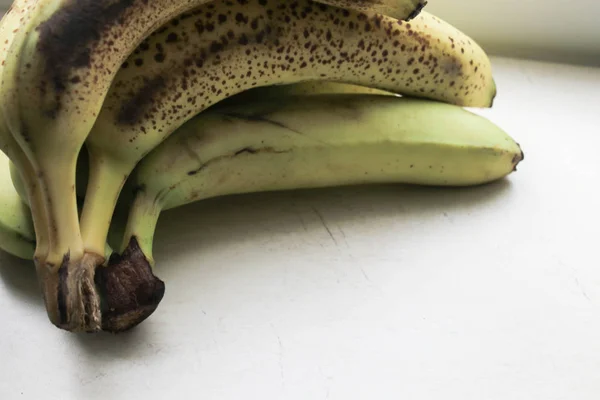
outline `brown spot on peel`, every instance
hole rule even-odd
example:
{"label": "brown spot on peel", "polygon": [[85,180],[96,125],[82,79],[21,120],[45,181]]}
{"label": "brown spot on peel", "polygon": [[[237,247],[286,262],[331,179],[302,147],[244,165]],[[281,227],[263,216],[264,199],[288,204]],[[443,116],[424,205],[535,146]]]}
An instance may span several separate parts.
{"label": "brown spot on peel", "polygon": [[117,117],[118,123],[126,125],[132,125],[136,123],[152,103],[154,95],[165,88],[165,80],[162,76],[158,76],[146,81],[146,85],[137,93],[133,97],[123,104]]}
{"label": "brown spot on peel", "polygon": [[139,246],[136,238],[132,237],[128,246],[122,255],[114,254],[110,259],[106,267],[99,267],[96,272],[96,283],[102,299],[102,329],[109,332],[116,333],[122,332],[132,329],[150,316],[157,308],[164,295],[165,287],[164,282],[155,276],[149,263]]}
{"label": "brown spot on peel", "polygon": [[[63,92],[69,84],[68,79],[73,71],[80,68],[89,68],[94,47],[99,43],[103,33],[118,23],[122,15],[135,4],[135,0],[119,0],[115,1],[97,0],[67,0],[65,5],[61,7],[49,18],[38,26],[39,36],[37,47],[43,57],[45,63],[44,72],[46,84],[51,84],[55,92],[59,94]],[[60,108],[60,103],[54,104],[54,110],[48,110],[49,114],[56,113]]]}

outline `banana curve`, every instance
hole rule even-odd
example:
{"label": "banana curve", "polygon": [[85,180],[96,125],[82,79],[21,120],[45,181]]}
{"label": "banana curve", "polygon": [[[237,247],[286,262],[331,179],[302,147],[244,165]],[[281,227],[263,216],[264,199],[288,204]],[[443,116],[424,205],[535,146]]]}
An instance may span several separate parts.
{"label": "banana curve", "polygon": [[316,95],[308,101],[301,96],[276,99],[252,104],[215,107],[202,113],[182,126],[178,131],[155,149],[136,168],[125,189],[135,194],[122,243],[122,257],[113,261],[117,264],[126,260],[153,265],[152,243],[158,219],[162,211],[207,198],[240,193],[378,183],[401,183],[442,186],[471,186],[498,180],[510,174],[524,157],[519,145],[501,129],[486,119],[460,108],[432,101],[374,95],[347,95]]}

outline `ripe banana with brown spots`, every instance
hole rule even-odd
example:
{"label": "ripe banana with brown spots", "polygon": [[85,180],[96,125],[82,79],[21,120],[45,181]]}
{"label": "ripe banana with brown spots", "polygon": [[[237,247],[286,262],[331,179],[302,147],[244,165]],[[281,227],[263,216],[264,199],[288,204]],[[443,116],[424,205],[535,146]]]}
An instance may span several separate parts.
{"label": "ripe banana with brown spots", "polygon": [[[100,299],[94,284],[95,265],[102,261],[101,251],[97,249],[86,254],[79,224],[75,194],[75,167],[78,154],[95,121],[111,83],[123,61],[142,40],[155,29],[175,16],[202,4],[206,4],[205,10],[221,18],[216,2],[208,0],[30,0],[33,6],[28,13],[29,18],[21,24],[10,47],[2,76],[2,114],[12,136],[0,131],[6,140],[0,140],[1,147],[24,175],[30,197],[36,197],[31,205],[41,203],[41,207],[33,207],[34,221],[42,221],[44,229],[35,230],[40,234],[48,230],[48,239],[38,241],[37,269],[50,321],[59,327],[71,331],[96,331],[101,329]],[[398,18],[409,19],[415,16],[425,4],[422,0],[318,0],[314,3],[302,3],[305,7],[318,8],[324,3],[352,8],[388,11]],[[247,0],[229,1],[225,4],[246,8]],[[264,7],[274,0],[259,0]],[[306,11],[296,8],[295,13],[300,16]],[[285,2],[290,7],[298,7],[296,2]],[[21,151],[11,150],[17,142]]]}
{"label": "ripe banana with brown spots", "polygon": [[[288,94],[296,91],[313,94],[309,96],[283,94],[261,101],[220,103],[186,123],[138,164],[120,198],[120,211],[129,209],[129,217],[117,216],[110,225],[113,236],[122,231],[122,225],[128,221],[122,237],[121,253],[110,258],[108,267],[98,269],[97,279],[101,286],[114,286],[114,277],[124,273],[139,276],[140,271],[152,276],[153,259],[152,248],[155,230],[162,211],[207,198],[240,193],[378,183],[401,183],[442,186],[469,186],[493,181],[509,175],[523,158],[520,147],[510,136],[486,119],[455,106],[427,100],[358,93],[365,88],[328,83],[323,85],[293,85],[284,89]],[[137,316],[143,303],[149,316],[159,302],[154,290],[133,292],[124,291],[118,302],[108,303],[103,317],[104,329],[116,332],[129,329],[142,321]],[[86,176],[87,163],[79,161],[78,172]],[[335,93],[336,88],[343,94],[315,94],[327,91]],[[85,188],[87,182],[83,178],[78,187]],[[15,186],[21,186],[15,173]]]}
{"label": "ripe banana with brown spots", "polygon": [[423,12],[409,23],[378,15],[370,15],[324,6],[316,7],[308,0],[294,2],[249,0],[245,5],[219,0],[178,17],[152,34],[133,52],[117,74],[86,144],[90,155],[90,180],[81,219],[81,230],[86,250],[91,254],[101,254],[114,206],[126,177],[138,162],[183,123],[209,106],[246,89],[268,85],[317,80],[345,82],[408,95],[428,98],[454,104],[475,107],[490,107],[496,91],[489,60],[483,50],[467,36],[434,16]]}

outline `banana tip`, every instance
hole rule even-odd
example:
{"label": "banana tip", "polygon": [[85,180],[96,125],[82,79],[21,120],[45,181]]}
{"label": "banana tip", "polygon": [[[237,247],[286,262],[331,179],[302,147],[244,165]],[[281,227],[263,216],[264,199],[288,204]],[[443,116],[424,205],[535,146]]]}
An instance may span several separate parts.
{"label": "banana tip", "polygon": [[489,104],[489,108],[493,108],[495,100],[498,94],[497,87],[494,81],[492,83],[492,90]]}
{"label": "banana tip", "polygon": [[515,155],[512,160],[513,166],[513,171],[517,171],[517,165],[524,160],[525,156],[525,155],[520,145],[517,142],[517,145],[519,149],[519,153],[515,154]]}
{"label": "banana tip", "polygon": [[418,16],[424,8],[428,3],[428,1],[424,0],[425,1],[420,1],[415,8],[408,16],[406,19],[406,21],[410,21]]}
{"label": "banana tip", "polygon": [[148,318],[156,310],[164,295],[165,289],[165,283],[155,276],[149,263],[140,248],[136,239],[132,238],[127,248],[122,255],[114,254],[110,259],[107,266],[100,266],[96,272],[96,283],[102,298],[102,330],[113,333],[125,332],[135,327]]}

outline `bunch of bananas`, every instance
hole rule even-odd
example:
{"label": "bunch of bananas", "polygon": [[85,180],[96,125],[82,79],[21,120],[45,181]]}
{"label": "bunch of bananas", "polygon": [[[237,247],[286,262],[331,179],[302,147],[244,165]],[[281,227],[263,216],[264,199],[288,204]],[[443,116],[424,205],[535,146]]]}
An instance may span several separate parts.
{"label": "bunch of bananas", "polygon": [[70,331],[124,331],[138,324],[155,311],[164,294],[165,284],[153,274],[152,242],[159,215],[164,210],[209,197],[238,193],[383,182],[447,186],[476,185],[503,178],[524,158],[518,144],[500,128],[462,107],[491,107],[496,91],[489,58],[473,39],[423,9],[425,0],[16,0],[0,24],[2,62],[0,68],[0,137],[2,190],[0,220],[0,247],[16,255],[34,260],[49,319],[55,326]]}

